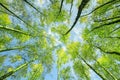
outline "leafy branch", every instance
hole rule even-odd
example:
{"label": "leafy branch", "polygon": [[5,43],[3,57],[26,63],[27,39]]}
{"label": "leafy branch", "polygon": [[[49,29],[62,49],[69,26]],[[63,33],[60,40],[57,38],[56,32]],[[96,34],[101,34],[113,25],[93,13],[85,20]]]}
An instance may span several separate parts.
{"label": "leafy branch", "polygon": [[113,17],[101,20],[94,20],[94,22],[101,22],[110,20],[117,19],[118,18],[119,20],[120,16],[115,16],[117,17]]}
{"label": "leafy branch", "polygon": [[23,68],[29,64],[30,63],[34,61],[30,61],[30,62],[25,63],[14,70],[11,71],[5,74],[0,77],[0,80],[4,80],[6,78],[10,76],[19,70]]}
{"label": "leafy branch", "polygon": [[91,32],[97,29],[104,27],[105,25],[109,25],[113,24],[118,23],[120,22],[120,19],[113,21],[103,24],[92,29]]}
{"label": "leafy branch", "polygon": [[117,80],[117,78],[109,71],[103,66],[94,58],[93,58],[97,63],[98,65],[104,69],[104,71],[105,71],[115,80]]}
{"label": "leafy branch", "polygon": [[72,10],[73,4],[73,0],[71,0],[71,4],[70,11],[70,16],[72,14]]}
{"label": "leafy branch", "polygon": [[0,50],[0,52],[4,52],[14,50],[22,49],[26,47],[27,46],[22,46],[24,47],[17,47],[4,49]]}
{"label": "leafy branch", "polygon": [[55,19],[56,20],[60,14],[62,10],[64,0],[61,0],[60,8],[57,16]]}
{"label": "leafy branch", "polygon": [[24,1],[33,8],[41,14],[43,15],[45,15],[41,12],[29,2],[26,0],[22,0]]}
{"label": "leafy branch", "polygon": [[23,20],[21,20],[23,19],[18,16],[13,12],[7,8],[4,4],[0,3],[1,6],[12,14],[17,18],[23,22],[27,25],[31,27],[32,27],[32,26],[28,24],[28,23]]}
{"label": "leafy branch", "polygon": [[102,47],[94,46],[97,48],[101,51],[108,54],[114,54],[120,56],[120,52],[114,51],[106,51],[101,48]]}
{"label": "leafy branch", "polygon": [[84,58],[79,55],[78,55],[87,66],[92,70],[101,78],[104,80],[106,80],[106,78],[105,78],[99,73],[89,64],[87,62]]}
{"label": "leafy branch", "polygon": [[112,33],[119,29],[120,29],[120,26],[116,28],[112,31],[109,33]]}
{"label": "leafy branch", "polygon": [[18,33],[31,36],[31,35],[25,32],[15,29],[7,27],[0,26],[0,29],[2,29],[15,32]]}
{"label": "leafy branch", "polygon": [[106,38],[116,39],[114,38],[119,39],[120,39],[120,37],[114,37],[108,36],[110,37],[104,37]]}
{"label": "leafy branch", "polygon": [[79,6],[78,12],[75,20],[71,27],[65,34],[66,35],[73,29],[80,17],[81,13],[83,9],[87,4],[89,1],[90,0],[82,0],[81,4]]}
{"label": "leafy branch", "polygon": [[[118,0],[112,0],[105,3],[99,6],[94,9],[92,11],[87,14],[83,15],[81,17],[83,17],[88,15],[94,12],[95,11],[103,7],[106,5],[110,4],[111,3]],[[119,1],[119,0],[118,1]]]}

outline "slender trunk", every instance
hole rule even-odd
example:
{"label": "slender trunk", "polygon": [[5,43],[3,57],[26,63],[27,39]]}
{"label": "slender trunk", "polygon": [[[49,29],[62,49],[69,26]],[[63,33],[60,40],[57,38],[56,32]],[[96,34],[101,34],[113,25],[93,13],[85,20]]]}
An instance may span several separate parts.
{"label": "slender trunk", "polygon": [[115,28],[112,32],[111,30],[110,34],[118,30],[119,28],[120,30],[120,27]]}
{"label": "slender trunk", "polygon": [[7,73],[0,77],[0,80],[4,80],[6,78],[10,76],[19,70],[23,68],[29,64],[30,62],[26,63],[25,63],[14,70]]}
{"label": "slender trunk", "polygon": [[114,51],[106,51],[101,48],[102,47],[94,46],[95,47],[99,49],[101,51],[108,54],[114,54],[120,56],[120,52]]}
{"label": "slender trunk", "polygon": [[116,1],[118,2],[120,0],[113,0],[109,1],[97,7],[87,14],[80,16],[82,17],[86,16],[90,14],[103,7],[104,7],[104,6]]}
{"label": "slender trunk", "polygon": [[60,14],[62,9],[64,0],[61,0],[61,3],[59,13]]}
{"label": "slender trunk", "polygon": [[56,20],[59,16],[62,10],[64,0],[62,0],[60,6],[59,12],[55,19]]}
{"label": "slender trunk", "polygon": [[110,20],[117,19],[118,18],[119,20],[120,16],[116,16],[116,17],[109,18],[101,20],[94,20],[94,22],[101,22]]}
{"label": "slender trunk", "polygon": [[28,24],[28,23],[23,20],[13,12],[6,7],[6,6],[1,3],[0,4],[1,6],[12,14],[17,18],[23,22],[27,25],[31,27],[32,27],[32,26]]}
{"label": "slender trunk", "polygon": [[43,15],[45,15],[41,12],[29,2],[26,0],[22,0],[25,2],[37,11],[41,14]]}
{"label": "slender trunk", "polygon": [[116,39],[120,39],[120,37],[114,37],[108,36],[110,37],[104,37],[107,38]]}
{"label": "slender trunk", "polygon": [[74,0],[71,0],[71,4],[70,11],[70,17],[72,13],[73,1]]}
{"label": "slender trunk", "polygon": [[112,21],[108,23],[103,24],[94,28],[89,32],[91,32],[97,29],[104,27],[104,26],[113,24],[118,23],[120,22],[120,19],[114,21]]}
{"label": "slender trunk", "polygon": [[111,76],[114,80],[118,80],[117,79],[114,75],[113,77],[113,74],[109,71],[103,66],[95,59],[94,59],[99,65],[101,67]]}
{"label": "slender trunk", "polygon": [[92,67],[91,65],[86,62],[86,60],[79,55],[79,56],[86,65],[92,70],[101,78],[104,80],[108,80],[105,78]]}
{"label": "slender trunk", "polygon": [[4,52],[9,51],[16,50],[24,48],[25,47],[14,47],[16,48],[11,48],[0,50],[0,52]]}
{"label": "slender trunk", "polygon": [[80,17],[82,11],[89,1],[90,0],[82,0],[81,4],[79,6],[78,12],[75,20],[71,27],[65,34],[66,35],[73,29]]}
{"label": "slender trunk", "polygon": [[14,16],[9,13],[2,10],[0,10],[0,13],[8,14],[9,15]]}
{"label": "slender trunk", "polygon": [[14,32],[26,35],[29,35],[30,37],[30,35],[22,31],[11,28],[7,27],[4,27],[0,25],[0,29],[2,29]]}

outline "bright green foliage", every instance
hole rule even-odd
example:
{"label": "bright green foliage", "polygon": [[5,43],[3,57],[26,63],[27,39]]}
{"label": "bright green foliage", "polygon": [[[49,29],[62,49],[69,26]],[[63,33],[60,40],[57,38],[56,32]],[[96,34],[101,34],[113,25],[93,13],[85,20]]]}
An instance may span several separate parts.
{"label": "bright green foliage", "polygon": [[71,3],[72,0],[66,0],[66,3]]}
{"label": "bright green foliage", "polygon": [[77,75],[79,78],[80,79],[84,79],[89,80],[90,75],[88,67],[81,62],[82,61],[76,60],[74,63],[74,69],[77,74]]}
{"label": "bright green foliage", "polygon": [[7,56],[0,56],[0,65],[1,67],[3,63],[6,57]]}
{"label": "bright green foliage", "polygon": [[67,45],[67,53],[70,54],[72,59],[74,59],[78,57],[80,47],[80,43],[78,42],[71,42],[71,43]]}
{"label": "bright green foliage", "polygon": [[63,2],[62,8],[60,10],[61,0],[1,0],[0,3],[0,80],[20,80],[24,79],[29,80],[46,80],[48,76],[56,79],[51,79],[54,80],[98,80],[102,79],[109,80],[119,80],[120,78],[119,73],[120,75],[120,16],[120,0],[90,0],[87,5],[83,9],[79,20],[72,31],[66,35],[64,34],[67,32],[74,21],[77,14],[78,8],[82,1],[84,2],[86,0],[72,0],[65,0]]}
{"label": "bright green foliage", "polygon": [[0,23],[2,26],[2,23],[6,23],[3,25],[7,25],[11,23],[11,21],[8,15],[6,14],[1,14],[0,12]]}
{"label": "bright green foliage", "polygon": [[110,60],[107,56],[103,56],[103,57],[98,58],[98,60],[97,60],[100,64],[105,65],[111,65],[107,62],[110,62]]}
{"label": "bright green foliage", "polygon": [[87,60],[88,58],[88,60],[92,60],[93,55],[95,57],[96,56],[94,51],[94,47],[93,47],[87,43],[83,43],[85,44],[81,47],[81,50],[82,54],[80,55],[85,56],[83,57]]}
{"label": "bright green foliage", "polygon": [[30,76],[30,80],[33,79],[39,80],[39,78],[43,71],[43,67],[42,64],[38,63],[40,64],[32,64],[32,67],[33,69],[30,74],[31,75],[33,76]]}
{"label": "bright green foliage", "polygon": [[60,76],[58,77],[61,77],[57,79],[63,79],[64,80],[64,79],[68,80],[72,79],[71,75],[70,74],[70,67],[68,67],[66,68],[61,71],[60,72]]}
{"label": "bright green foliage", "polygon": [[64,64],[68,62],[69,58],[69,57],[66,53],[64,49],[60,49],[57,51],[58,61],[57,59],[58,68],[59,68]]}
{"label": "bright green foliage", "polygon": [[80,20],[80,22],[84,23],[87,22],[88,18],[89,17],[84,16],[86,17],[82,17]]}
{"label": "bright green foliage", "polygon": [[11,58],[11,62],[13,63],[17,61],[20,61],[22,59],[20,55],[17,55],[9,57]]}
{"label": "bright green foliage", "polygon": [[56,33],[59,34],[60,38],[60,42],[61,41],[65,43],[66,43],[70,40],[69,39],[70,34],[69,34],[65,36],[63,35],[68,29],[66,25],[60,25],[57,27],[53,27],[52,26],[51,31]]}
{"label": "bright green foliage", "polygon": [[0,42],[0,49],[2,49],[6,46],[4,45],[8,43],[11,41],[11,37],[6,34],[1,33],[0,37],[1,35]]}

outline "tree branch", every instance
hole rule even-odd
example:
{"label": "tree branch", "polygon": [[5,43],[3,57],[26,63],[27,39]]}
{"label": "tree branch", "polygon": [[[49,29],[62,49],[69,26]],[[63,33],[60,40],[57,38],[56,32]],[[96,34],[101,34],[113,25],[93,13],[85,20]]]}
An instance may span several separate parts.
{"label": "tree branch", "polygon": [[62,0],[60,6],[59,12],[56,17],[55,20],[57,19],[61,12],[64,0]]}
{"label": "tree branch", "polygon": [[109,4],[115,1],[118,1],[116,0],[112,0],[110,1],[109,1],[97,7],[87,14],[80,16],[82,17],[86,16],[92,13],[100,8],[104,7],[104,6]]}
{"label": "tree branch", "polygon": [[23,20],[13,12],[10,10],[5,6],[1,3],[0,4],[1,6],[12,14],[17,18],[23,22],[27,25],[31,27],[32,27],[32,26],[28,24],[28,23]]}
{"label": "tree branch", "polygon": [[89,1],[90,0],[82,0],[81,4],[79,6],[78,12],[75,20],[72,26],[71,27],[65,34],[66,35],[71,31],[76,24],[80,17],[81,13],[83,9],[87,4]]}
{"label": "tree branch", "polygon": [[117,79],[114,75],[113,77],[113,74],[109,71],[103,66],[94,58],[94,59],[99,65],[101,67],[111,76],[114,80],[118,80]]}
{"label": "tree branch", "polygon": [[111,38],[114,39],[112,38],[120,39],[120,37],[114,37],[108,36],[110,37],[104,37],[107,38]]}
{"label": "tree branch", "polygon": [[72,14],[72,10],[73,4],[73,0],[71,0],[71,4],[70,11],[70,16]]}
{"label": "tree branch", "polygon": [[61,0],[61,3],[59,13],[60,15],[61,12],[64,0]]}
{"label": "tree branch", "polygon": [[8,77],[15,73],[17,71],[23,68],[28,65],[28,64],[32,62],[32,61],[25,63],[20,66],[14,70],[7,73],[0,77],[0,80],[3,80]]}
{"label": "tree branch", "polygon": [[113,24],[118,23],[120,22],[120,19],[117,20],[113,21],[112,21],[108,23],[103,24],[94,28],[89,32],[91,32],[95,30],[105,26],[105,25],[109,25]]}
{"label": "tree branch", "polygon": [[17,47],[11,48],[0,50],[0,52],[4,52],[13,50],[17,50],[20,49],[25,48],[25,46],[23,47]]}
{"label": "tree branch", "polygon": [[11,71],[7,73],[0,77],[0,80],[4,80],[6,78],[10,76],[15,72],[13,71]]}
{"label": "tree branch", "polygon": [[120,56],[120,52],[114,51],[106,51],[101,48],[102,47],[94,46],[97,48],[101,51],[108,54],[114,54]]}
{"label": "tree branch", "polygon": [[101,78],[104,80],[106,80],[106,78],[105,78],[99,73],[89,64],[86,62],[86,60],[79,55],[79,56],[86,65],[92,70]]}
{"label": "tree branch", "polygon": [[120,26],[118,27],[109,33],[112,33],[119,29],[120,29]]}
{"label": "tree branch", "polygon": [[120,16],[116,16],[116,17],[109,18],[101,20],[94,20],[94,22],[101,22],[111,20],[115,19],[120,18]]}
{"label": "tree branch", "polygon": [[15,32],[22,34],[31,36],[31,35],[26,33],[22,31],[11,28],[7,27],[4,27],[0,25],[0,29],[2,29]]}
{"label": "tree branch", "polygon": [[22,0],[24,1],[33,8],[41,14],[43,15],[45,15],[41,12],[29,2],[26,0]]}
{"label": "tree branch", "polygon": [[10,13],[0,10],[1,13],[6,13],[4,14],[12,15]]}

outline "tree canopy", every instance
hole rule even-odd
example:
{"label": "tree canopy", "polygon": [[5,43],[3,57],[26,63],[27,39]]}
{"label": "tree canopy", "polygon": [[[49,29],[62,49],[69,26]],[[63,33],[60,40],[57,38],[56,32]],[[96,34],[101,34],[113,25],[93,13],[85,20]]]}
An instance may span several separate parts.
{"label": "tree canopy", "polygon": [[0,80],[120,80],[120,75],[119,77],[120,71],[120,0],[0,0]]}

